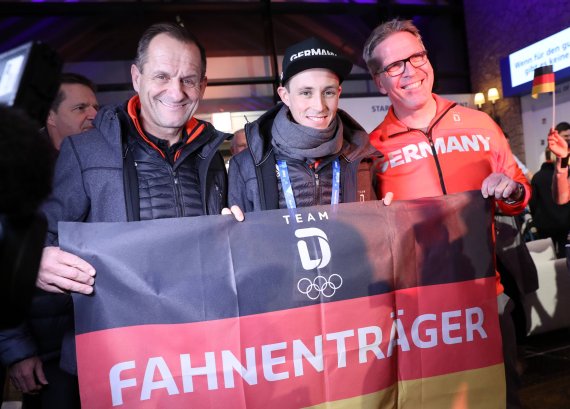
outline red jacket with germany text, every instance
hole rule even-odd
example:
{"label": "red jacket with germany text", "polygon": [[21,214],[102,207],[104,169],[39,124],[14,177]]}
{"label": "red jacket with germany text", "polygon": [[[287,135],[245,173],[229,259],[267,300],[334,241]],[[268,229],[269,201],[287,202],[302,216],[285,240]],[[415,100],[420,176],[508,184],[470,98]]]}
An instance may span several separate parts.
{"label": "red jacket with germany text", "polygon": [[[522,212],[530,199],[531,189],[524,175],[515,162],[506,138],[497,124],[485,113],[464,107],[433,94],[437,104],[437,111],[426,132],[409,128],[397,118],[391,106],[385,120],[370,134],[370,143],[385,155],[377,171],[379,197],[384,197],[387,192],[393,192],[395,200],[408,200],[481,189],[483,180],[493,172],[503,173],[523,185],[525,190],[524,199],[520,202],[509,204],[502,200],[496,202],[504,214],[513,215]],[[498,281],[497,286],[498,292],[502,292],[502,287]]]}
{"label": "red jacket with germany text", "polygon": [[410,129],[397,118],[391,106],[385,119],[370,135],[371,144],[385,156],[377,173],[380,192],[383,198],[386,192],[393,192],[395,200],[404,200],[438,196],[472,190],[480,190],[484,179],[494,172],[503,173],[523,185],[525,189],[525,197],[520,203],[508,204],[504,201],[498,201],[498,206],[504,214],[513,215],[522,212],[530,199],[531,189],[524,175],[516,164],[506,138],[496,123],[485,113],[460,106],[434,94],[437,105],[437,112],[426,133],[420,130]]}

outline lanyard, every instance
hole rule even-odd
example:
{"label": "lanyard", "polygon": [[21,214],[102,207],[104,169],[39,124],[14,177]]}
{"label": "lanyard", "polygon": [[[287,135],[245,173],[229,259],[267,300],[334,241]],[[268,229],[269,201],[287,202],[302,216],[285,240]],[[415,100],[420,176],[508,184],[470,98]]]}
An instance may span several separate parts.
{"label": "lanyard", "polygon": [[[296,204],[289,175],[287,163],[283,160],[277,160],[282,187],[286,203],[288,209],[296,209]],[[333,170],[332,185],[331,204],[334,205],[339,203],[340,179],[340,163],[338,158],[332,162]]]}

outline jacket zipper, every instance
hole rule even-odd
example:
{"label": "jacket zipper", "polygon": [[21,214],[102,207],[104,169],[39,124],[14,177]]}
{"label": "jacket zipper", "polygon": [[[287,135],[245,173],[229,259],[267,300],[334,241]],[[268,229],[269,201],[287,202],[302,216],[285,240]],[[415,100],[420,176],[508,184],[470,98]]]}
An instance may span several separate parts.
{"label": "jacket zipper", "polygon": [[[441,167],[436,151],[432,136],[432,131],[440,120],[442,120],[445,115],[454,107],[457,105],[454,103],[448,107],[432,125],[428,129],[427,134],[420,130],[415,130],[423,133],[427,138],[431,148],[433,157],[435,162],[438,173],[439,180],[443,195],[447,195],[447,190],[445,184]],[[408,132],[414,130],[409,128],[408,128]],[[392,137],[398,134],[396,134],[391,136]],[[405,133],[404,131],[400,133]]]}
{"label": "jacket zipper", "polygon": [[173,179],[174,181],[176,200],[176,205],[177,217],[183,217],[184,215],[184,209],[182,203],[182,192],[181,187],[179,181],[179,175],[178,171],[176,171],[172,170]]}
{"label": "jacket zipper", "polygon": [[320,202],[320,194],[321,196],[320,187],[320,183],[319,174],[318,174],[315,169],[314,173],[315,189],[315,200],[314,205],[318,205]]}
{"label": "jacket zipper", "polygon": [[438,173],[440,184],[442,191],[443,195],[447,195],[447,192],[444,180],[440,163],[436,151],[433,141],[431,133],[431,128],[426,135],[427,138],[429,142],[432,152],[433,157],[435,161],[436,166]]}

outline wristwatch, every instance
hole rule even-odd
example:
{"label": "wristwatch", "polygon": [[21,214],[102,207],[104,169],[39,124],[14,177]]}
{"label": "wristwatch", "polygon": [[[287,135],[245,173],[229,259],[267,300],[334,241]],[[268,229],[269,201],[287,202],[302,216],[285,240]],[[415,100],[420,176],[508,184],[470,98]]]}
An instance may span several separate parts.
{"label": "wristwatch", "polygon": [[561,166],[559,167],[563,168],[567,168],[568,166],[568,165],[570,154],[564,158],[561,159]]}
{"label": "wristwatch", "polygon": [[[505,203],[511,205],[519,202],[523,200],[524,196],[525,190],[524,186],[522,184],[517,182],[517,187],[515,191],[510,195],[510,197],[505,199]],[[509,198],[514,196],[518,199],[511,199]]]}

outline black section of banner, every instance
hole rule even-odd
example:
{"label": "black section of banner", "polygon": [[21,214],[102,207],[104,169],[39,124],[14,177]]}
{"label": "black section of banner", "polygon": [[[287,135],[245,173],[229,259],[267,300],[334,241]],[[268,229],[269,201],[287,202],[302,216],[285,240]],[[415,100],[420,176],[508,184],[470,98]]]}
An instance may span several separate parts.
{"label": "black section of banner", "polygon": [[184,323],[249,315],[385,293],[404,288],[469,280],[492,276],[494,269],[491,235],[491,201],[483,199],[478,191],[436,198],[395,202],[390,207],[378,202],[358,203],[246,214],[246,222],[237,222],[230,216],[212,216],[125,223],[60,223],[60,243],[63,248],[86,259],[97,269],[94,296],[74,295],[77,333],[132,325]]}

